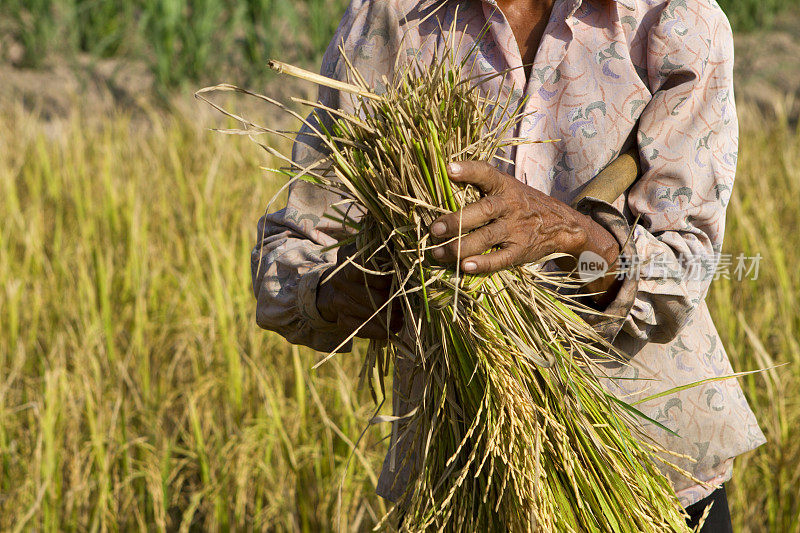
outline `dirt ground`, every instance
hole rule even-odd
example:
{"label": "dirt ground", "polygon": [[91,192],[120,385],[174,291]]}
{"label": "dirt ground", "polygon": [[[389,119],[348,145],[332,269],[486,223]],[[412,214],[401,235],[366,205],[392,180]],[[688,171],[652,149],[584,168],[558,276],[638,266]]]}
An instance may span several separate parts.
{"label": "dirt ground", "polygon": [[[52,59],[47,67],[36,70],[15,68],[9,59],[14,53],[0,53],[0,87],[0,110],[16,104],[37,112],[46,120],[64,118],[75,108],[91,109],[90,115],[101,116],[108,112],[121,109],[136,112],[164,108],[165,103],[172,108],[198,118],[215,116],[206,106],[199,105],[186,91],[165,97],[154,90],[154,81],[144,64],[105,59],[78,58],[69,60]],[[800,118],[800,8],[779,18],[774,28],[736,36],[736,95],[738,103],[756,107],[768,116],[785,114],[795,124]],[[265,88],[258,88],[273,96],[285,96],[289,93],[313,98],[313,88],[308,84],[288,82],[284,79]],[[236,108],[242,112],[250,105],[247,101],[237,101]],[[0,48],[8,47],[9,43],[0,38]],[[236,80],[220,79],[219,82],[236,82]],[[254,108],[263,111],[263,106]]]}
{"label": "dirt ground", "polygon": [[796,124],[800,115],[800,8],[777,19],[775,28],[769,31],[759,31],[748,34],[742,34],[735,37],[736,56],[735,63],[736,84],[735,89],[737,102],[756,105],[769,116],[776,111],[780,116],[784,111],[792,123]]}
{"label": "dirt ground", "polygon": [[[111,112],[130,112],[134,119],[149,120],[153,112],[160,114],[169,112],[184,116],[205,126],[219,123],[221,115],[209,106],[195,99],[191,94],[205,84],[190,83],[182,89],[167,94],[158,90],[151,72],[141,62],[79,57],[66,61],[49,59],[44,67],[36,69],[17,68],[10,63],[0,61],[0,111],[18,106],[39,115],[44,121],[55,124],[61,123],[76,110],[80,110],[83,118],[101,120]],[[256,121],[261,118],[263,124],[280,128],[288,126],[284,113],[271,113],[268,123],[263,117],[268,111],[264,103],[248,97],[233,97],[227,94],[211,98],[226,108]],[[285,103],[291,95],[314,100],[316,88],[311,84],[270,74],[267,87],[242,84],[243,88],[270,95]],[[241,81],[225,76],[211,80],[207,84],[226,83],[237,84]],[[276,116],[281,123],[275,125]]]}

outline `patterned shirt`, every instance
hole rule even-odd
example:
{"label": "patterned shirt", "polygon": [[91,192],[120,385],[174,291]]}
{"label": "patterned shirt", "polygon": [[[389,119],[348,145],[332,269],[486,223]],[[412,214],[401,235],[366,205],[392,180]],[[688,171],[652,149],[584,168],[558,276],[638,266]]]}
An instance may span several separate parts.
{"label": "patterned shirt", "polygon": [[[733,47],[730,25],[714,0],[556,0],[528,78],[521,66],[521,56],[510,25],[493,0],[397,0],[352,0],[324,59],[321,73],[332,78],[348,79],[339,45],[378,93],[393,73],[396,55],[432,59],[444,49],[453,20],[463,50],[471,50],[479,72],[513,71],[483,84],[487,91],[527,98],[525,112],[529,113],[514,134],[540,140],[560,138],[560,142],[522,145],[511,151],[512,164],[502,169],[531,186],[569,204],[585,183],[631,145],[637,147],[643,174],[613,205],[589,198],[578,206],[619,240],[622,265],[630,268],[615,299],[605,311],[619,320],[596,327],[630,358],[630,364],[616,369],[612,375],[629,379],[604,379],[608,391],[630,402],[681,385],[733,373],[732,367],[704,302],[721,250],[727,204],[733,184],[737,158],[738,128],[732,89]],[[343,237],[341,226],[322,216],[339,197],[301,180],[291,187],[285,208],[261,218],[252,259],[253,287],[257,300],[257,323],[284,336],[287,340],[323,351],[333,350],[342,340],[333,324],[321,318],[314,302],[321,273],[336,261],[336,250],[322,251]],[[651,423],[637,422],[645,433],[676,455],[666,458],[699,480],[715,486],[731,478],[733,458],[766,442],[735,378],[708,383],[638,405],[645,414],[679,434],[673,435]],[[393,397],[395,414],[404,415],[413,403],[412,386],[405,377],[414,361],[396,362]],[[396,455],[389,453],[380,477],[378,493],[393,500],[402,492],[411,472],[395,472]],[[712,489],[664,467],[683,505],[689,505],[708,495]],[[320,89],[319,100],[331,107],[355,113],[356,101],[329,89]],[[299,135],[292,156],[301,164],[320,156],[313,139]]]}

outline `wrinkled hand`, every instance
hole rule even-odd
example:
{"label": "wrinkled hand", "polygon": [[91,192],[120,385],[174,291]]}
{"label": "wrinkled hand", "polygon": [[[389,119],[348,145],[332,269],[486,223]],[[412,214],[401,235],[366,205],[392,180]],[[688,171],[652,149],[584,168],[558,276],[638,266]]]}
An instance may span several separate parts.
{"label": "wrinkled hand", "polygon": [[[448,173],[452,182],[471,184],[479,188],[485,196],[464,207],[461,211],[441,216],[432,223],[430,230],[432,237],[438,242],[448,242],[432,250],[433,258],[442,263],[452,263],[459,259],[462,271],[473,274],[495,272],[512,266],[533,262],[552,253],[565,253],[576,257],[588,250],[599,254],[612,266],[620,253],[618,243],[610,233],[589,217],[578,212],[562,202],[531,187],[483,162],[467,161],[448,165]],[[601,278],[604,282],[592,288],[601,291],[608,289],[612,281]],[[458,239],[454,239],[459,233],[459,223],[461,227],[460,252]]]}
{"label": "wrinkled hand", "polygon": [[[402,327],[402,315],[399,301],[392,304],[392,313],[389,317],[388,306],[368,322],[364,324],[390,297],[391,276],[382,276],[367,274],[351,263],[343,267],[328,281],[323,282],[335,267],[331,267],[321,278],[321,282],[318,288],[316,304],[321,316],[329,322],[336,322],[342,335],[349,335],[363,324],[356,337],[384,340],[388,338],[387,321],[389,326],[389,330],[396,333]],[[339,248],[338,266],[345,262],[353,250],[352,246]]]}

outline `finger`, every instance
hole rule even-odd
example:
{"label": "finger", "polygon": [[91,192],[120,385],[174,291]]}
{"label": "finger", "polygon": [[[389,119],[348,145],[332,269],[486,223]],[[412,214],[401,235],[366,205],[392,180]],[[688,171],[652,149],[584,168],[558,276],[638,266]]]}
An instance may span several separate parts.
{"label": "finger", "polygon": [[388,289],[391,284],[392,279],[392,275],[388,273],[385,275],[377,275],[365,272],[351,262],[342,267],[342,275],[343,279],[352,283],[371,287],[378,289]]}
{"label": "finger", "polygon": [[356,332],[356,337],[371,339],[388,339],[390,330],[385,321],[381,322],[374,319],[367,322],[361,319],[347,315],[342,315],[338,321],[338,325],[341,330],[348,333]]}
{"label": "finger", "polygon": [[[376,324],[381,325],[384,329],[388,326],[391,331],[397,332],[402,328],[403,320],[403,314],[400,303],[397,301],[386,304],[389,296],[388,294],[373,294],[374,305],[367,300],[363,300],[363,303],[354,302],[352,297],[342,297],[342,303],[337,307],[340,309],[347,309],[346,314],[354,318],[360,323],[369,319]],[[381,309],[376,315],[376,310]]]}
{"label": "finger", "polygon": [[[366,274],[366,280],[369,287],[374,289],[381,290],[387,290],[390,288],[393,278],[393,273],[389,273],[382,275]],[[362,276],[362,280],[364,279]]]}
{"label": "finger", "polygon": [[508,233],[505,224],[501,221],[497,221],[481,227],[460,239],[460,246],[458,239],[450,241],[446,244],[432,250],[432,255],[439,261],[445,263],[453,262],[459,258],[465,258],[482,254],[493,247],[502,243],[507,239]]}
{"label": "finger", "polygon": [[520,254],[518,249],[513,247],[505,247],[487,254],[468,257],[462,260],[461,267],[464,272],[471,274],[479,274],[496,272],[513,266],[516,262]]}
{"label": "finger", "polygon": [[[334,298],[334,303],[339,313],[348,315],[363,319],[369,318],[388,301],[388,294],[382,294],[364,290],[362,286],[362,291],[350,290],[338,290]],[[381,313],[386,314],[386,306]]]}
{"label": "finger", "polygon": [[387,288],[391,285],[392,275],[389,273],[380,276],[366,273],[355,264],[359,262],[359,258],[353,259],[358,250],[353,242],[345,245],[341,245],[337,251],[337,265],[342,265],[336,276],[344,280],[348,280],[365,284],[378,288]]}
{"label": "finger", "polygon": [[448,175],[451,180],[458,183],[468,183],[477,186],[484,194],[489,195],[496,194],[502,191],[508,180],[514,180],[509,176],[501,172],[491,165],[485,162],[477,161],[461,161],[448,164]]}
{"label": "finger", "polygon": [[502,216],[508,212],[508,206],[503,196],[491,195],[482,198],[466,206],[460,211],[441,216],[435,220],[431,226],[431,233],[435,238],[444,239],[455,237],[458,233],[460,226],[462,234],[468,232]]}

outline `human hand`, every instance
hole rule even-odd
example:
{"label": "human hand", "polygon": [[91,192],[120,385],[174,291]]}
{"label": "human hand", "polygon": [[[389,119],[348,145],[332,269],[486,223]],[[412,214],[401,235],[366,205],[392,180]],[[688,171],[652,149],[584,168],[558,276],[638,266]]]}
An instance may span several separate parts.
{"label": "human hand", "polygon": [[[433,258],[442,263],[452,263],[458,260],[463,271],[470,274],[491,273],[513,266],[533,262],[553,253],[565,253],[577,258],[583,251],[591,251],[603,257],[610,266],[615,265],[619,254],[619,245],[612,235],[588,216],[582,214],[560,201],[510,176],[483,162],[467,161],[448,165],[448,174],[452,182],[475,185],[484,194],[482,198],[464,207],[461,211],[440,216],[432,223],[430,230],[432,237],[438,242],[450,241],[432,250]],[[613,284],[614,278],[608,275],[590,287],[592,291],[603,292]],[[460,244],[457,238],[460,226],[461,232]]]}
{"label": "human hand", "polygon": [[[384,340],[388,338],[388,332],[398,332],[402,325],[402,314],[399,300],[393,303],[390,316],[388,306],[371,319],[372,315],[390,299],[391,275],[382,276],[365,273],[352,263],[348,263],[332,276],[328,281],[324,281],[336,267],[332,267],[322,275],[320,284],[318,288],[316,304],[322,318],[330,322],[336,322],[342,334],[350,335],[363,324],[356,334],[357,337]],[[345,263],[354,250],[350,245],[339,249],[337,266]]]}

